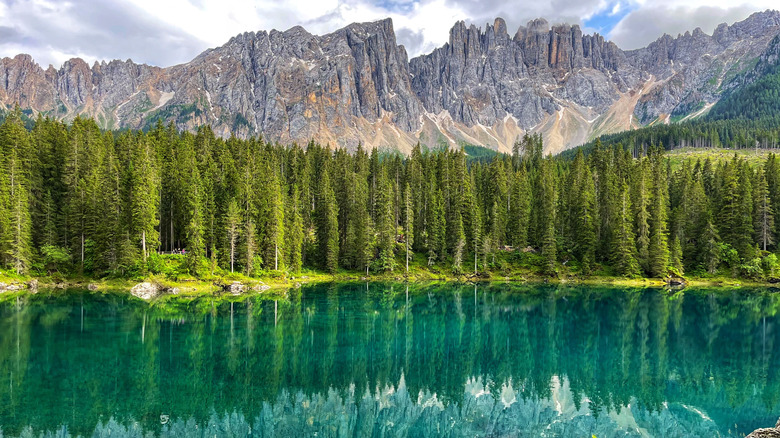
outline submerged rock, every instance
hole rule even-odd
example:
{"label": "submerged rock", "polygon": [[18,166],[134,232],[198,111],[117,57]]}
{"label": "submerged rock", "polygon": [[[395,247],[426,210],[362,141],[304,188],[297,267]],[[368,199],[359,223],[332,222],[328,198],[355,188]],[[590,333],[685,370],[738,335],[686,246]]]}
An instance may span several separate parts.
{"label": "submerged rock", "polygon": [[158,288],[155,284],[147,282],[143,282],[136,285],[130,290],[132,295],[145,300],[148,300],[157,296],[159,292]]}

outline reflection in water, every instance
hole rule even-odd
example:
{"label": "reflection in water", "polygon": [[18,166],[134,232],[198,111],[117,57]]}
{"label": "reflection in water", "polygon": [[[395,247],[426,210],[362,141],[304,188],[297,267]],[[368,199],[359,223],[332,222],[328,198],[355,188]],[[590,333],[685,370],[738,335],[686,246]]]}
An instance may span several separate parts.
{"label": "reflection in water", "polygon": [[52,433],[63,436],[315,436],[599,436],[741,436],[757,427],[772,424],[778,416],[780,350],[776,346],[780,297],[764,291],[688,291],[674,295],[658,290],[625,290],[598,288],[440,285],[408,288],[403,285],[342,284],[304,287],[282,301],[253,296],[236,301],[170,299],[150,305],[121,295],[70,294],[55,298],[40,294],[0,303],[0,436],[36,436]]}

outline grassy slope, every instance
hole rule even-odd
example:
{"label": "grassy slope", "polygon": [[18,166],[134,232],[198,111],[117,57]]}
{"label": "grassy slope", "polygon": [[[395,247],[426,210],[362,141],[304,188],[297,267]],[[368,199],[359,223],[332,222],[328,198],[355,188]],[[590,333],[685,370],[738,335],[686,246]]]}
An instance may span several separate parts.
{"label": "grassy slope", "polygon": [[740,158],[745,159],[750,165],[760,165],[765,162],[770,153],[780,154],[780,149],[736,149],[714,148],[681,148],[665,152],[665,157],[669,159],[673,169],[679,168],[683,162],[689,160],[694,163],[697,160],[705,161],[708,157],[716,166],[719,162],[730,160],[736,155]]}

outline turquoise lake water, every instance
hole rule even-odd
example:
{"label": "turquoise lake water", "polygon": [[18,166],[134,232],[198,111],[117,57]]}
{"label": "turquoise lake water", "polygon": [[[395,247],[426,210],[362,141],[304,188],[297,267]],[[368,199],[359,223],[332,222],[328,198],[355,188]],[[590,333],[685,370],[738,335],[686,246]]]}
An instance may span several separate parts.
{"label": "turquoise lake water", "polygon": [[32,436],[169,437],[259,436],[322,437],[403,436],[502,437],[687,437],[742,436],[758,427],[773,426],[780,414],[780,294],[764,289],[671,291],[577,287],[369,284],[314,285],[292,290],[286,298],[251,297],[168,299],[149,304],[126,295],[76,291],[0,297],[0,437]]}

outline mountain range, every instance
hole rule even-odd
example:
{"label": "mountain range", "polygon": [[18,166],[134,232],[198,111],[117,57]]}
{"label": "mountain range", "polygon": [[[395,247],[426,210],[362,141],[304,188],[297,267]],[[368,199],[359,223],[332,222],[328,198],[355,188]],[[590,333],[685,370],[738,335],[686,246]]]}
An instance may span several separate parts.
{"label": "mountain range", "polygon": [[285,31],[249,32],[235,36],[223,46],[207,50],[188,63],[163,68],[117,60],[89,65],[79,58],[66,61],[60,69],[40,67],[28,54],[0,60],[0,104],[7,109],[19,104],[28,115],[40,114],[67,120],[80,115],[94,117],[104,129],[146,128],[162,121],[190,131],[208,123],[217,135],[245,137],[260,135],[273,142],[307,144],[310,140],[354,150],[360,142],[366,147],[408,152],[418,142],[429,148],[473,145],[508,152],[517,138],[526,133],[542,133],[547,151],[554,153],[583,143],[598,135],[694,118],[706,113],[723,96],[757,75],[748,74],[764,60],[777,58],[780,12],[765,10],[733,25],[720,24],[710,36],[699,29],[674,37],[665,34],[643,49],[623,50],[599,34],[585,35],[577,25],[551,25],[544,19],[533,20],[510,35],[503,18],[481,28],[458,21],[450,30],[449,41],[435,51],[409,60],[404,46],[398,45],[391,20],[354,24],[323,36],[312,35],[300,26]]}

